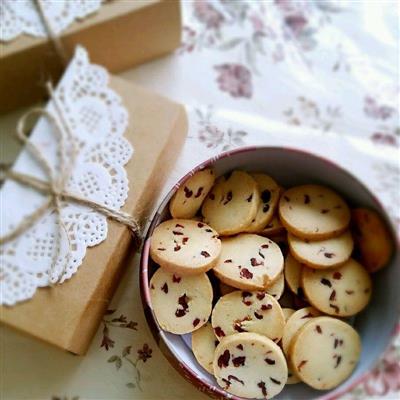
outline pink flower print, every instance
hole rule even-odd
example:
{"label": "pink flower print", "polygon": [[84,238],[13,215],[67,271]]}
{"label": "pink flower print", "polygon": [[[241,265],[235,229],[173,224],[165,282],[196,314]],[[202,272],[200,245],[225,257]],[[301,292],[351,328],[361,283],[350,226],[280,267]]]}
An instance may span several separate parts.
{"label": "pink flower print", "polygon": [[397,146],[397,140],[395,136],[390,134],[380,132],[376,132],[372,134],[371,139],[374,142],[378,144],[382,144],[386,145]]}
{"label": "pink flower print", "polygon": [[227,64],[216,65],[215,68],[219,73],[217,80],[220,90],[227,92],[233,97],[237,98],[240,97],[251,98],[252,94],[252,78],[250,70],[246,67],[242,65],[238,64]]}
{"label": "pink flower print", "polygon": [[213,125],[205,125],[204,128],[199,131],[198,135],[199,141],[205,144],[207,148],[215,148],[223,142],[224,138],[224,132],[215,126]]}
{"label": "pink flower print", "polygon": [[303,33],[304,29],[308,22],[306,18],[302,15],[300,14],[296,14],[298,15],[290,15],[285,17],[285,23],[290,29],[295,37],[298,37]]}
{"label": "pink flower print", "polygon": [[258,14],[252,14],[249,18],[252,24],[254,32],[259,33],[264,32],[264,23],[263,21]]}
{"label": "pink flower print", "polygon": [[194,3],[194,14],[199,21],[206,25],[207,28],[212,29],[218,30],[224,21],[224,16],[209,3],[205,0],[196,0]]}
{"label": "pink flower print", "polygon": [[370,96],[366,96],[364,100],[364,111],[367,116],[371,118],[376,119],[385,120],[391,118],[395,113],[395,109],[392,107],[386,105],[382,105],[378,104],[376,100]]}

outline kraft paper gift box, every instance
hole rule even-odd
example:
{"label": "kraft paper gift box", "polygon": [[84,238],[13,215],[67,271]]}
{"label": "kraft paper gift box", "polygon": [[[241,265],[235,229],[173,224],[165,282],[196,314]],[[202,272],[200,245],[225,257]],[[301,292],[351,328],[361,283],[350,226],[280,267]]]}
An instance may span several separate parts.
{"label": "kraft paper gift box", "polygon": [[[116,222],[108,220],[108,234],[104,241],[93,247],[88,247],[82,264],[71,278],[60,284],[50,287],[37,288],[32,298],[19,302],[14,305],[3,305],[0,309],[0,318],[1,322],[31,336],[76,354],[85,354],[116,287],[124,266],[126,254],[132,255],[132,235],[127,227]],[[101,96],[116,100],[107,92],[110,88],[122,99],[122,103],[129,115],[128,124],[123,137],[129,141],[133,149],[133,154],[125,166],[126,175],[129,179],[129,191],[122,210],[136,217],[141,221],[146,218],[184,142],[187,131],[187,119],[183,106],[111,75],[107,89],[99,92]],[[80,69],[87,59],[85,49],[79,48],[56,89],[56,94],[65,97],[66,91],[61,92],[60,85],[73,85],[72,74],[80,81],[86,79]],[[19,190],[30,190],[17,183],[7,180],[0,189],[0,196],[2,200],[2,212],[9,214],[26,205],[29,193],[22,198],[26,201],[7,203],[5,192],[11,190],[9,185],[19,185]],[[28,159],[26,152],[23,148],[12,169],[20,170],[21,164],[32,163],[29,173],[34,169],[35,160]],[[32,140],[39,139],[41,134],[45,135],[46,125],[42,116],[36,124],[30,136]],[[79,98],[71,100],[83,110],[82,119],[88,129],[93,125],[93,115],[79,105]],[[4,284],[7,251],[3,247],[0,262],[2,279],[0,285]],[[94,69],[93,78],[104,81],[106,75]],[[24,258],[12,258],[13,265],[26,261],[26,253]],[[13,290],[3,285],[0,296],[7,296],[6,290]],[[98,101],[97,97],[86,103],[89,111],[92,103]],[[36,142],[46,145],[46,135]],[[98,110],[105,114],[107,110],[95,104]],[[98,128],[94,127],[95,134],[99,134]],[[78,135],[86,133],[82,128]],[[78,91],[70,90],[73,96]],[[109,130],[116,129],[108,125]],[[29,249],[29,255],[34,250]]]}
{"label": "kraft paper gift box", "polygon": [[[109,71],[115,73],[128,69],[133,66],[166,54],[180,45],[181,23],[180,4],[179,0],[113,0],[104,2],[97,11],[88,15],[83,19],[77,19],[59,34],[63,46],[67,54],[71,55],[76,45],[80,44],[87,48],[93,62],[105,66]],[[45,92],[41,82],[50,77],[55,81],[62,75],[62,65],[51,41],[45,37],[35,37],[23,34],[9,41],[0,42],[0,113],[8,112],[16,108],[32,104],[44,98]]]}

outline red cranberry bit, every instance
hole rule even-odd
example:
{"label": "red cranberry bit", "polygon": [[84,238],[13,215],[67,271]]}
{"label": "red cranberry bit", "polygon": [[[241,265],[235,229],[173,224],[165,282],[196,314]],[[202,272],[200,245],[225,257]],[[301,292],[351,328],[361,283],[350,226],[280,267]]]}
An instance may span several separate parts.
{"label": "red cranberry bit", "polygon": [[334,257],[336,255],[333,253],[325,252],[324,255],[325,257],[330,259]]}
{"label": "red cranberry bit", "polygon": [[165,251],[167,249],[165,248],[157,248],[157,250],[161,251]]}
{"label": "red cranberry bit", "polygon": [[193,191],[188,188],[185,185],[184,190],[185,196],[186,198],[190,198],[193,194]]}
{"label": "red cranberry bit", "polygon": [[330,301],[335,301],[336,299],[336,292],[337,291],[333,290],[329,298]]}
{"label": "red cranberry bit", "polygon": [[261,306],[261,310],[265,311],[268,310],[272,309],[272,304],[264,304]]}
{"label": "red cranberry bit", "polygon": [[270,201],[271,197],[271,192],[267,189],[265,189],[265,190],[261,192],[261,198],[263,203],[268,203]]}
{"label": "red cranberry bit", "polygon": [[252,258],[250,259],[251,265],[252,266],[256,266],[263,265],[265,264],[261,261],[259,262],[255,259],[257,258]]}
{"label": "red cranberry bit", "polygon": [[326,278],[322,278],[320,282],[322,282],[320,283],[331,288],[332,286],[331,282],[327,279]]}
{"label": "red cranberry bit", "polygon": [[197,318],[193,320],[193,326],[195,327],[200,323],[200,319],[198,318]]}
{"label": "red cranberry bit", "polygon": [[264,396],[266,397],[267,395],[267,390],[265,384],[265,382],[261,381],[256,385],[260,388],[263,395]]}
{"label": "red cranberry bit", "polygon": [[242,327],[240,322],[236,322],[234,325],[234,330],[235,330],[240,333],[245,332],[246,332],[248,331],[243,328]]}
{"label": "red cranberry bit", "polygon": [[297,370],[300,372],[302,368],[308,361],[306,360],[302,360],[297,367]]}
{"label": "red cranberry bit", "polygon": [[210,193],[208,197],[211,199],[209,200],[215,200],[215,195],[212,193]]}
{"label": "red cranberry bit", "polygon": [[226,390],[229,389],[229,388],[231,384],[231,382],[224,378],[222,378],[222,380],[226,385],[224,389]]}
{"label": "red cranberry bit", "polygon": [[239,357],[232,358],[233,365],[236,367],[243,366],[244,366],[246,357],[244,356],[237,356]]}
{"label": "red cranberry bit", "polygon": [[336,364],[334,368],[337,368],[341,362],[342,358],[343,357],[339,355],[335,355],[334,358],[336,358]]}
{"label": "red cranberry bit", "polygon": [[185,233],[177,231],[173,231],[171,232],[175,235],[182,235]]}
{"label": "red cranberry bit", "polygon": [[260,320],[263,319],[263,315],[260,314],[256,312],[254,312],[254,316],[258,319]]}
{"label": "red cranberry bit", "polygon": [[264,299],[266,294],[263,292],[257,292],[256,296],[258,300],[262,300]]}
{"label": "red cranberry bit", "polygon": [[350,295],[354,294],[354,290],[346,290],[346,292],[345,290],[346,294]]}
{"label": "red cranberry bit", "polygon": [[215,347],[217,347],[219,343],[218,339],[217,341],[216,339],[214,342]]}
{"label": "red cranberry bit", "polygon": [[217,337],[224,337],[225,335],[225,334],[221,327],[217,326],[219,327],[215,327],[214,329],[215,335],[216,333]]}
{"label": "red cranberry bit", "polygon": [[197,226],[200,228],[204,227],[205,224],[204,224],[200,222],[198,222]]}
{"label": "red cranberry bit", "polygon": [[166,282],[165,282],[163,286],[162,285],[161,289],[166,295],[168,292],[168,286]]}
{"label": "red cranberry bit", "polygon": [[228,259],[223,262],[225,263],[232,263],[232,259]]}
{"label": "red cranberry bit", "polygon": [[251,279],[253,278],[253,273],[252,273],[246,268],[242,268],[240,272],[240,275],[242,278]]}
{"label": "red cranberry bit", "polygon": [[310,202],[310,196],[307,194],[305,194],[304,197],[304,204],[309,204]]}
{"label": "red cranberry bit", "polygon": [[233,197],[232,191],[229,191],[226,196],[226,200],[224,201],[223,205],[225,205],[231,201]]}
{"label": "red cranberry bit", "polygon": [[244,382],[235,376],[233,375],[228,375],[228,380],[230,381],[234,380],[242,384],[243,386],[244,384]]}
{"label": "red cranberry bit", "polygon": [[265,259],[265,257],[260,249],[258,253],[261,258]]}
{"label": "red cranberry bit", "polygon": [[333,278],[333,279],[340,280],[342,276],[342,274],[340,272],[336,271],[335,273],[334,271]]}
{"label": "red cranberry bit", "polygon": [[247,202],[251,202],[253,197],[253,194],[251,194],[246,200]]}
{"label": "red cranberry bit", "polygon": [[270,380],[274,383],[278,385],[282,384],[280,383],[282,382],[278,380],[271,377],[270,376]]}
{"label": "red cranberry bit", "polygon": [[240,344],[236,346],[239,350],[243,350],[243,346],[244,345]]}
{"label": "red cranberry bit", "polygon": [[225,350],[223,354],[220,356],[219,357],[217,362],[219,367],[221,368],[228,367],[230,359],[230,354],[229,350]]}
{"label": "red cranberry bit", "polygon": [[175,227],[178,228],[184,228],[184,226],[180,224],[176,224]]}
{"label": "red cranberry bit", "polygon": [[196,198],[200,197],[203,191],[203,187],[200,187],[197,191],[196,195],[195,193],[195,198]]}
{"label": "red cranberry bit", "polygon": [[322,334],[322,330],[320,326],[321,325],[317,325],[316,327],[316,331],[320,334]]}
{"label": "red cranberry bit", "polygon": [[338,346],[342,346],[343,345],[343,341],[344,340],[335,338],[334,344],[334,348],[335,350]]}
{"label": "red cranberry bit", "polygon": [[175,313],[176,317],[182,317],[186,314],[189,307],[188,303],[189,299],[186,295],[186,293],[179,297],[178,302],[178,303],[181,307],[182,308],[178,308]]}
{"label": "red cranberry bit", "polygon": [[312,313],[308,313],[302,317],[300,318],[303,319],[309,318],[313,317],[313,314]]}
{"label": "red cranberry bit", "polygon": [[151,289],[155,289],[154,285],[152,283],[150,287]]}
{"label": "red cranberry bit", "polygon": [[210,257],[210,254],[206,251],[201,251],[201,255],[206,258]]}
{"label": "red cranberry bit", "polygon": [[172,281],[175,283],[179,283],[181,281],[181,277],[177,275],[173,274]]}
{"label": "red cranberry bit", "polygon": [[209,233],[212,233],[214,231],[211,229],[206,229],[205,231]]}
{"label": "red cranberry bit", "polygon": [[182,237],[182,244],[184,245],[188,242],[189,238],[188,237],[184,237],[183,239]]}
{"label": "red cranberry bit", "polygon": [[264,358],[266,359],[264,361],[269,365],[275,365],[276,361],[272,359],[268,358]]}
{"label": "red cranberry bit", "polygon": [[187,312],[183,309],[177,309],[175,312],[175,316],[179,318],[184,316],[186,313]]}
{"label": "red cranberry bit", "polygon": [[268,211],[270,208],[269,204],[265,204],[263,207],[263,211],[264,213],[268,212]]}
{"label": "red cranberry bit", "polygon": [[339,306],[333,304],[329,304],[330,307],[334,309],[336,313],[339,313],[340,309]]}
{"label": "red cranberry bit", "polygon": [[181,248],[181,246],[177,244],[176,244],[174,248],[174,250],[175,252],[180,250]]}
{"label": "red cranberry bit", "polygon": [[262,243],[261,248],[269,248],[269,245],[267,244],[263,244]]}
{"label": "red cranberry bit", "polygon": [[329,209],[322,209],[321,212],[321,214],[325,214],[329,212]]}
{"label": "red cranberry bit", "polygon": [[288,202],[290,202],[290,198],[287,196],[283,196],[284,199]]}

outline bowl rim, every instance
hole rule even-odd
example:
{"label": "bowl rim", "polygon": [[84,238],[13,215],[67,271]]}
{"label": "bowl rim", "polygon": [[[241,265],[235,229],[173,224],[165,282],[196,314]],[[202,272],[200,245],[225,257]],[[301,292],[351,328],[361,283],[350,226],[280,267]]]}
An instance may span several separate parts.
{"label": "bowl rim", "polygon": [[[356,182],[368,193],[378,209],[379,209],[390,228],[391,234],[394,239],[396,248],[393,254],[398,250],[400,237],[396,234],[396,230],[393,222],[387,213],[382,203],[372,191],[358,178],[345,168],[334,161],[318,154],[294,147],[274,146],[265,146],[246,146],[222,152],[198,164],[179,179],[163,198],[151,218],[151,222],[146,232],[143,242],[143,246],[141,254],[139,275],[141,300],[145,316],[151,332],[159,348],[170,363],[184,378],[190,382],[199,390],[219,399],[241,400],[243,399],[227,392],[215,385],[210,384],[202,380],[168,345],[164,337],[165,333],[163,329],[158,324],[151,306],[148,271],[148,262],[150,255],[150,238],[155,228],[159,224],[161,217],[160,210],[163,210],[177,189],[189,178],[199,171],[211,166],[218,160],[242,153],[249,153],[253,151],[264,150],[277,150],[301,154],[310,157],[315,158],[346,175],[352,180]],[[318,396],[317,400],[333,400],[337,399],[365,381],[381,359],[381,356],[375,360],[367,371],[362,374],[353,382],[348,384],[344,383],[343,387]],[[385,348],[387,350],[393,340],[393,336],[399,322],[396,322],[392,329],[392,333],[388,338]],[[163,346],[160,346],[161,339]]]}

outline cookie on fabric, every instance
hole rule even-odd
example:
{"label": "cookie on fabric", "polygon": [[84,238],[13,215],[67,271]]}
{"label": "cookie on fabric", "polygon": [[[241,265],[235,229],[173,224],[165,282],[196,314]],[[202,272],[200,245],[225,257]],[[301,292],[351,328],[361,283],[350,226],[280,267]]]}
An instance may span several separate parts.
{"label": "cookie on fabric", "polygon": [[207,322],[207,323],[197,330],[192,333],[192,350],[195,357],[201,366],[211,374],[214,374],[213,367],[213,362],[215,350],[219,342],[215,337],[214,332],[212,328],[211,323]]}
{"label": "cookie on fabric", "polygon": [[215,376],[218,384],[226,391],[240,397],[260,399],[272,398],[282,391],[287,379],[288,373],[286,361],[280,348],[273,341],[262,335],[254,333],[239,333],[225,338],[221,341],[216,350],[213,364]]}
{"label": "cookie on fabric", "polygon": [[349,377],[356,366],[359,360],[361,352],[361,341],[358,333],[348,324],[338,319],[325,316],[314,318],[303,326],[297,333],[292,340],[289,352],[291,368],[296,375],[304,382],[315,389],[320,390],[326,390],[333,389]]}
{"label": "cookie on fabric", "polygon": [[216,336],[219,339],[236,333],[247,332],[254,332],[262,334],[277,342],[282,336],[285,323],[285,319],[281,308],[278,302],[271,296],[264,292],[235,291],[220,298],[216,304],[212,312],[211,322]]}
{"label": "cookie on fabric", "polygon": [[221,251],[221,242],[216,231],[207,225],[201,222],[191,220],[179,219],[172,219],[164,222],[156,227],[151,238],[150,247],[150,256],[157,264],[171,272],[174,272],[185,275],[191,275],[196,274],[210,270],[216,263]]}
{"label": "cookie on fabric", "polygon": [[378,271],[387,265],[393,252],[394,244],[390,233],[385,223],[376,211],[364,208],[359,208],[352,210],[352,221],[354,237],[356,242],[357,248],[360,254],[360,260],[365,267],[370,273]]}
{"label": "cookie on fabric", "polygon": [[363,266],[353,259],[350,259],[343,265],[337,268],[319,270],[303,267],[301,279],[304,292],[307,299],[314,307],[327,314],[339,317],[345,317],[354,315],[363,310],[369,302],[372,290],[372,282],[370,276]]}
{"label": "cookie on fabric", "polygon": [[205,198],[213,186],[215,179],[214,171],[210,168],[207,168],[196,172],[179,187],[169,203],[169,209],[173,218],[190,219],[196,215],[200,208]]}
{"label": "cookie on fabric", "polygon": [[256,182],[248,173],[241,171],[235,171],[230,174],[218,178],[214,186],[204,202],[202,208],[202,213],[205,222],[211,226],[221,235],[231,235],[243,232],[255,217],[260,203],[260,196]]}
{"label": "cookie on fabric", "polygon": [[353,239],[349,230],[338,236],[327,239],[316,241],[311,241],[307,239],[302,239],[297,237],[290,233],[288,235],[288,242],[291,254],[300,262],[305,264],[309,267],[319,269],[336,267],[345,263],[351,256],[354,245]]}
{"label": "cookie on fabric", "polygon": [[337,236],[344,232],[348,228],[350,221],[350,210],[343,198],[331,189],[324,186],[316,185],[303,185],[294,187],[285,191],[280,198],[279,207],[279,217],[281,222],[288,231],[300,238],[314,240],[321,240]]}
{"label": "cookie on fabric", "polygon": [[163,330],[176,334],[184,334],[192,332],[201,327],[208,321],[212,308],[213,290],[208,276],[204,273],[193,276],[183,276],[172,273],[160,268],[154,274],[150,281],[150,292],[152,307],[158,322]]}
{"label": "cookie on fabric", "polygon": [[283,257],[280,249],[278,245],[269,239],[255,234],[240,234],[233,237],[226,237],[222,238],[222,245],[221,254],[213,270],[215,274],[220,280],[229,285],[239,289],[250,290],[264,290],[274,283],[279,277],[283,269]]}

